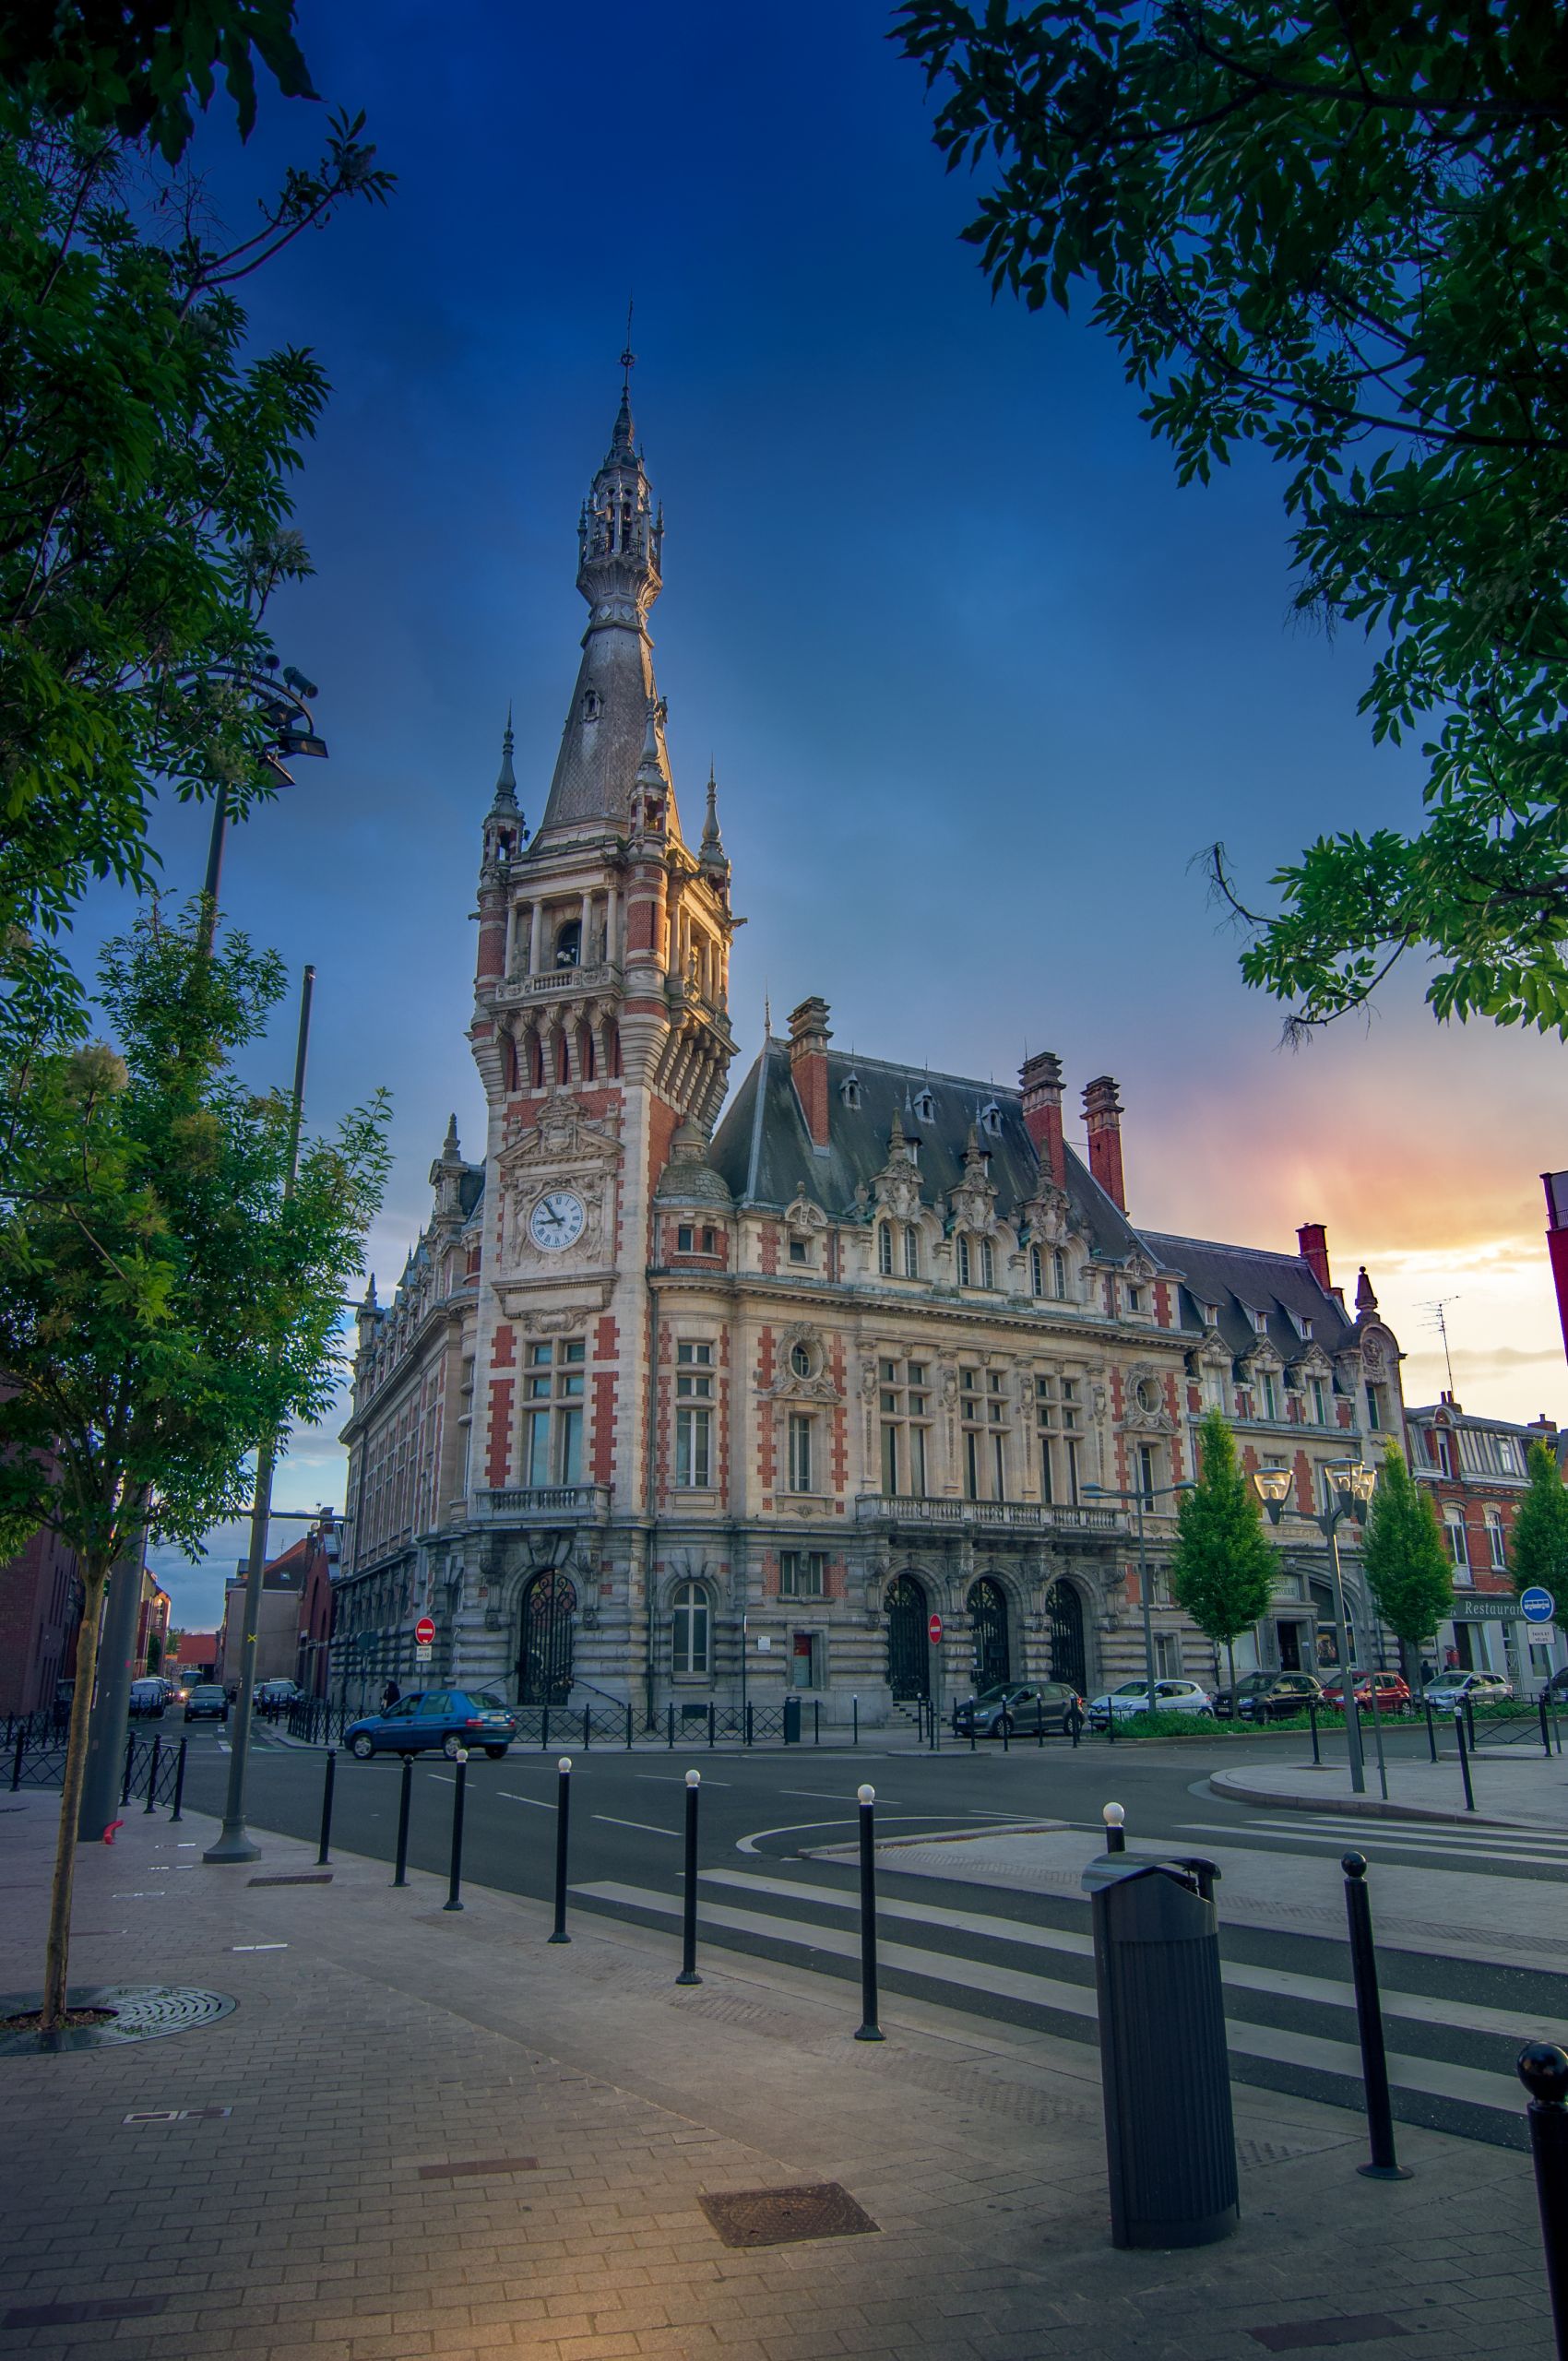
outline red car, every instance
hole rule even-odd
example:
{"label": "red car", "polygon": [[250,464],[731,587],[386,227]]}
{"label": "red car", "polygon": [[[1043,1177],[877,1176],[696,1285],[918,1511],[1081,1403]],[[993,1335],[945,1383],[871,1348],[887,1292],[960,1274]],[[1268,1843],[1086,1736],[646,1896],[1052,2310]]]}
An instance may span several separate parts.
{"label": "red car", "polygon": [[[1377,1711],[1382,1714],[1404,1713],[1410,1708],[1412,1701],[1410,1689],[1402,1675],[1390,1672],[1379,1672],[1374,1674],[1359,1674],[1356,1679],[1355,1696],[1359,1711],[1371,1713],[1373,1703],[1372,1691],[1375,1684]],[[1344,1688],[1341,1682],[1324,1688],[1319,1703],[1336,1711],[1344,1709]]]}

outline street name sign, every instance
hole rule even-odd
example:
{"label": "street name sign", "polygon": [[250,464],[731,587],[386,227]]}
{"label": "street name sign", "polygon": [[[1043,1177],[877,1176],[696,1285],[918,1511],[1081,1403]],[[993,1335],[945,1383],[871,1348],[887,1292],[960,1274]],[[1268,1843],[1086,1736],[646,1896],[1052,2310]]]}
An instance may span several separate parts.
{"label": "street name sign", "polygon": [[1551,1621],[1555,1612],[1555,1600],[1553,1595],[1542,1586],[1533,1585],[1525,1590],[1520,1596],[1520,1608],[1525,1621],[1533,1624],[1544,1624]]}

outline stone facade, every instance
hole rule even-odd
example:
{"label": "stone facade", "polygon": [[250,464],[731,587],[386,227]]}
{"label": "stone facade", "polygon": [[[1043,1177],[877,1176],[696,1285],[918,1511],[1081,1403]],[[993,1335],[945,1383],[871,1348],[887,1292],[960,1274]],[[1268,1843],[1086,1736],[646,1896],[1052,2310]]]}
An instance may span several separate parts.
{"label": "stone facade", "polygon": [[1327,1578],[1312,1511],[1326,1461],[1368,1453],[1400,1427],[1399,1349],[1370,1299],[1347,1312],[1318,1228],[1279,1254],[1170,1237],[1129,1218],[1118,1086],[1103,1074],[1085,1085],[1086,1158],[1064,1142],[1060,1060],[1032,1056],[1014,1090],[835,1051],[826,1003],[804,999],[729,1101],[728,961],[735,920],[712,777],[696,850],[682,833],[647,630],[664,540],[625,398],[582,516],[578,587],[590,608],[581,665],[541,821],[529,836],[518,804],[510,727],[481,843],[473,1050],[488,1097],[483,1156],[466,1159],[454,1124],[431,1171],[435,1212],[386,1308],[372,1288],[360,1315],[345,1549],[332,1651],[339,1686],[414,1676],[413,1623],[428,1612],[438,1631],[429,1678],[500,1687],[529,1703],[628,1701],[647,1718],[683,1705],[777,1706],[790,1693],[874,1724],[921,1697],[1053,1671],[1090,1692],[1143,1667],[1135,1495],[1140,1499],[1160,1665],[1212,1679],[1216,1659],[1165,1589],[1175,1489],[1194,1473],[1194,1428],[1212,1400],[1240,1423],[1248,1461],[1289,1463],[1298,1489],[1281,1527],[1281,1596],[1253,1653],[1263,1663],[1313,1663]]}
{"label": "stone facade", "polygon": [[1555,1626],[1527,1628],[1519,1613],[1510,1565],[1512,1525],[1527,1488],[1526,1453],[1531,1442],[1543,1442],[1556,1454],[1562,1438],[1545,1416],[1526,1427],[1465,1413],[1452,1393],[1443,1393],[1437,1404],[1407,1408],[1408,1460],[1418,1484],[1428,1494],[1454,1559],[1455,1612],[1439,1630],[1429,1659],[1443,1668],[1488,1669],[1504,1673],[1527,1692],[1563,1658],[1562,1632]]}

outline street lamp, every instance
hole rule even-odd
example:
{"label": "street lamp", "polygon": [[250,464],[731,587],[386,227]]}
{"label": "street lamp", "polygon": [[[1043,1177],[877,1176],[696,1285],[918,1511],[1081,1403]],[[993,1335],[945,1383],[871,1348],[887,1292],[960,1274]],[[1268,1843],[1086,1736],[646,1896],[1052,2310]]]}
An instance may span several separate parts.
{"label": "street lamp", "polygon": [[[1307,1516],[1324,1536],[1329,1550],[1337,1645],[1345,1702],[1348,1756],[1353,1793],[1364,1793],[1366,1784],[1337,1535],[1338,1525],[1348,1514],[1362,1525],[1377,1481],[1375,1469],[1349,1461],[1329,1464],[1324,1471],[1330,1480],[1330,1505]],[[1289,1468],[1259,1468],[1251,1471],[1251,1482],[1275,1526],[1280,1523],[1294,1481]]]}
{"label": "street lamp", "polygon": [[1136,1533],[1146,1661],[1147,1711],[1154,1712],[1157,1678],[1152,1618],[1152,1604],[1146,1551],[1144,1517],[1146,1503],[1157,1498],[1173,1496],[1194,1488],[1192,1479],[1170,1486],[1141,1488],[1125,1492],[1085,1482],[1079,1489],[1086,1494],[1134,1505],[1136,1513]]}

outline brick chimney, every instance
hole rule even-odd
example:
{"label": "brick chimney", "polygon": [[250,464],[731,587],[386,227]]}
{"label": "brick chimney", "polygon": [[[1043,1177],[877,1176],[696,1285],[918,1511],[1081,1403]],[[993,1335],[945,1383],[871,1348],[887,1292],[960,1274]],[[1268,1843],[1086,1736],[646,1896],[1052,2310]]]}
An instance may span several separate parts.
{"label": "brick chimney", "polygon": [[829,1145],[829,1098],[826,1046],[831,1036],[827,1023],[828,1006],[819,996],[803,1000],[789,1016],[790,1071],[809,1133],[815,1147],[825,1149]]}
{"label": "brick chimney", "polygon": [[1325,1226],[1320,1223],[1310,1223],[1299,1227],[1297,1233],[1300,1256],[1307,1263],[1318,1283],[1325,1294],[1333,1291]]}
{"label": "brick chimney", "polygon": [[1094,1178],[1121,1210],[1126,1210],[1121,1132],[1121,1109],[1115,1081],[1107,1074],[1088,1082],[1083,1092],[1090,1169]]}
{"label": "brick chimney", "polygon": [[1054,1052],[1041,1051],[1028,1058],[1019,1071],[1025,1126],[1039,1157],[1041,1174],[1064,1191],[1066,1182],[1063,1119],[1063,1086],[1061,1060]]}

